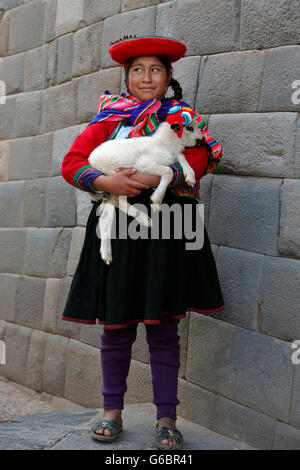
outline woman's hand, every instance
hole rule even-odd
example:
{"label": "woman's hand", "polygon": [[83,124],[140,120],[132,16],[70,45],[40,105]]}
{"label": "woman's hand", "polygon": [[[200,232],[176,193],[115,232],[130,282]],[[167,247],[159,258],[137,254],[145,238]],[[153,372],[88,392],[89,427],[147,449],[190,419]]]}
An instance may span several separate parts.
{"label": "woman's hand", "polygon": [[[133,173],[133,174],[129,176],[132,181],[136,181],[137,182],[142,183],[152,188],[157,187],[160,181],[161,177],[157,175],[148,174],[144,173]],[[121,171],[125,169],[126,168],[119,168],[115,170],[117,171]]]}
{"label": "woman's hand", "polygon": [[120,196],[134,197],[140,194],[143,189],[148,189],[149,186],[141,182],[132,180],[130,177],[136,172],[136,169],[125,168],[125,169],[120,170],[115,174],[110,176],[104,175],[99,176],[93,181],[93,185],[94,189],[99,190],[103,190],[114,194]]}

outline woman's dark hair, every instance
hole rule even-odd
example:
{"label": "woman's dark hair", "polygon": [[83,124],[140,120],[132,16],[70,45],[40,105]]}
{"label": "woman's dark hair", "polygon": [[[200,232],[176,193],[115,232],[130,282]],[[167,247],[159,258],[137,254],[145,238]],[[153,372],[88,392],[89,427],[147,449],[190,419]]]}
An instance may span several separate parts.
{"label": "woman's dark hair", "polygon": [[[172,78],[169,85],[173,90],[175,95],[167,99],[174,99],[178,101],[180,101],[183,97],[182,93],[182,89],[178,81],[173,78]],[[170,60],[167,57],[163,56],[157,56],[157,57],[161,62],[165,68],[168,74],[172,67]],[[128,81],[129,70],[136,58],[137,57],[129,58],[127,62],[126,60],[125,69],[125,80],[127,79]]]}

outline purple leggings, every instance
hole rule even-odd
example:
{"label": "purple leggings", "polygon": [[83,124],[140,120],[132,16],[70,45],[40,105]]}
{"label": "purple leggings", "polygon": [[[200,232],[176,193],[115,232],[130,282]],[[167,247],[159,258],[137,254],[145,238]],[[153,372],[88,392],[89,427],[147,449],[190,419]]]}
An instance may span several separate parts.
{"label": "purple leggings", "polygon": [[[153,402],[157,408],[156,419],[163,417],[177,418],[176,413],[176,407],[180,402],[177,397],[178,379],[178,372],[180,365],[180,350],[178,330],[178,326],[179,320],[175,320],[165,315],[162,315],[161,325],[145,324],[147,341],[149,345],[150,361],[152,374]],[[124,409],[124,395],[127,390],[126,380],[129,372],[131,357],[131,349],[137,335],[137,322],[126,328],[104,330],[101,336],[101,355],[102,377],[103,381],[101,391],[103,395],[103,409]]]}

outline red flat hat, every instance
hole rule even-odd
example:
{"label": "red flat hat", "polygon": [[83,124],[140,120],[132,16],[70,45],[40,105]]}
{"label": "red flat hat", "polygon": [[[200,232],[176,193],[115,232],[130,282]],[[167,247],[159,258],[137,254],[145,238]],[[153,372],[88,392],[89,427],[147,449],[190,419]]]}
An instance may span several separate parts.
{"label": "red flat hat", "polygon": [[172,63],[182,58],[186,51],[186,46],[181,42],[171,38],[155,36],[148,36],[146,37],[140,37],[126,38],[115,42],[109,49],[109,54],[114,61],[124,66],[127,60],[133,57],[144,56],[148,55],[151,56],[164,56],[169,58]]}

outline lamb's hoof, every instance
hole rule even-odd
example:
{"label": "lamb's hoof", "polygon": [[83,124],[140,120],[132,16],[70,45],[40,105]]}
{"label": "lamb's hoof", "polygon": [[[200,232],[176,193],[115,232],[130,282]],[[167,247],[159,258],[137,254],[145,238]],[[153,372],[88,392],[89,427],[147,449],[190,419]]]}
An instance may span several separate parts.
{"label": "lamb's hoof", "polygon": [[151,207],[153,211],[154,212],[158,212],[160,210],[161,204],[157,203],[153,203],[152,202]]}
{"label": "lamb's hoof", "polygon": [[106,253],[101,253],[101,257],[104,262],[108,265],[110,265],[112,262],[112,256],[110,254]]}
{"label": "lamb's hoof", "polygon": [[194,186],[196,183],[196,181],[194,177],[189,177],[189,176],[185,178],[186,183],[190,186]]}

